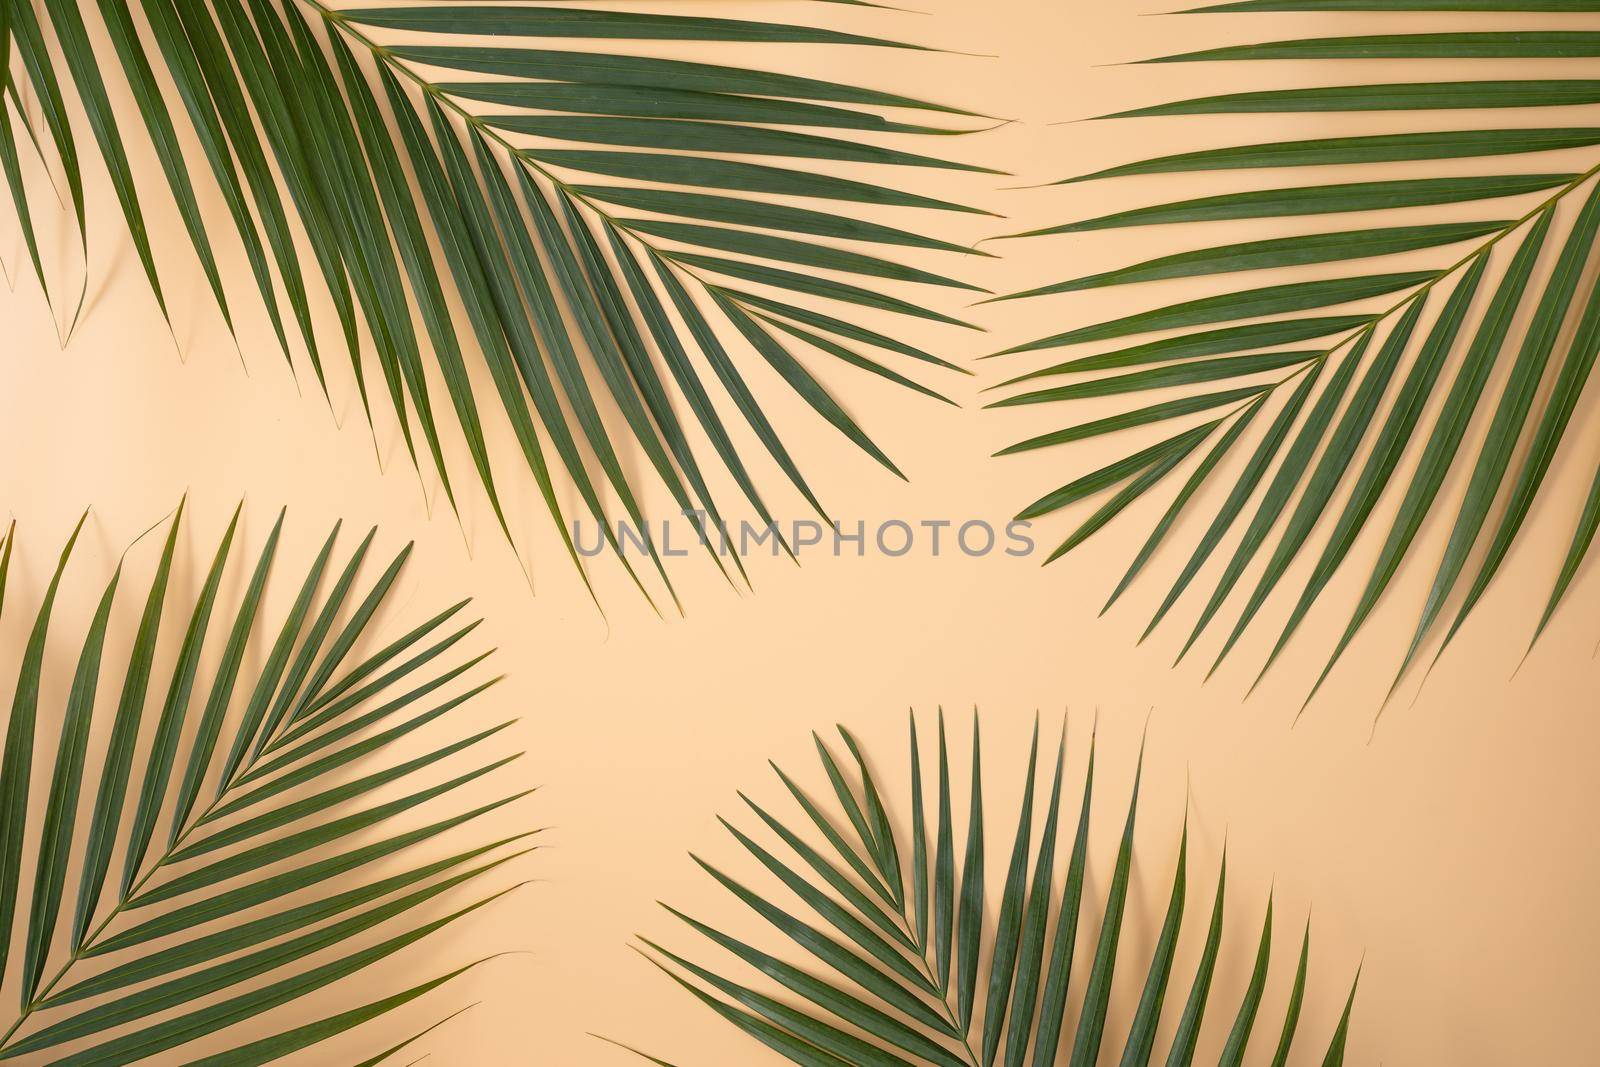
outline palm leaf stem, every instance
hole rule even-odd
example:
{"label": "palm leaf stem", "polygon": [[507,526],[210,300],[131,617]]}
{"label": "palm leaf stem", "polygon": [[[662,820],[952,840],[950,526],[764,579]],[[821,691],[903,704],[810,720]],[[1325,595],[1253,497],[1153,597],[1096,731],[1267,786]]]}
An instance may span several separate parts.
{"label": "palm leaf stem", "polygon": [[931,929],[920,932],[909,910],[917,906],[914,898],[908,895],[901,906],[888,909],[886,913],[893,919],[899,931],[916,951],[915,962],[921,975],[938,994],[938,1007],[953,1030],[960,1034],[962,1050],[970,1067],[981,1067],[981,1062],[971,1043],[970,1027],[963,1026],[951,998],[954,992],[950,977],[940,975],[931,958],[934,951]]}
{"label": "palm leaf stem", "polygon": [[[950,1002],[951,990],[948,982],[940,982],[934,974],[934,969],[927,958],[932,946],[924,941],[918,944],[919,953],[918,962],[924,975],[932,982],[940,994],[940,1006],[943,1010],[948,1021],[961,1032],[962,1051],[971,1067],[979,1067],[980,1060],[972,1046],[971,1036],[967,1029],[960,1027],[954,1007]],[[905,920],[904,914],[896,917]]]}
{"label": "palm leaf stem", "polygon": [[[1520,216],[1494,232],[1473,249],[1426,281],[1409,291],[1389,307],[1342,337],[1280,379],[1263,388],[1264,396],[1293,381],[1312,367],[1319,365],[1336,352],[1364,334],[1375,330],[1379,324],[1414,301],[1422,298],[1441,282],[1491,250],[1496,244],[1541,214],[1554,208],[1559,202],[1600,173],[1600,161],[1561,186],[1551,195]],[[1219,426],[1242,411],[1259,397],[1237,405],[1217,420]]]}
{"label": "palm leaf stem", "polygon": [[68,958],[57,970],[22,1007],[18,1017],[0,1038],[0,1051],[4,1051],[12,1039],[31,1015],[65,977],[74,965],[81,961],[96,944],[100,936],[138,894],[141,889],[165,866],[184,843],[195,827],[231,793],[225,791],[208,805],[201,818],[175,838],[149,870],[132,883],[126,892],[122,893],[106,917],[88,933],[82,944],[74,947]]}
{"label": "palm leaf stem", "polygon": [[1423,283],[1374,318],[1372,322],[1347,335],[1346,341],[1364,329],[1369,329],[1402,308],[1412,300],[1430,292],[1433,287],[1479,257],[1486,254],[1498,243],[1541,214],[1552,209],[1567,196],[1600,173],[1600,161],[1558,188],[1554,193],[1519,217],[1491,234],[1476,247],[1442,270],[1434,277]]}
{"label": "palm leaf stem", "polygon": [[412,83],[425,95],[459,117],[476,136],[497,146],[523,167],[530,169],[566,196],[581,203],[609,226],[626,233],[641,246],[653,252],[656,263],[664,263],[680,274],[753,314],[759,314],[759,309],[746,301],[743,294],[715,283],[678,256],[650,241],[630,219],[615,215],[580,187],[561,178],[537,160],[530,158],[481,116],[471,112],[439,85],[415,71],[395,56],[392,50],[371,38],[364,30],[350,22],[343,12],[330,6],[323,0],[298,0],[322,16],[331,27],[368,50],[375,60]]}
{"label": "palm leaf stem", "polygon": [[[1261,404],[1278,389],[1290,384],[1303,375],[1320,366],[1342,348],[1376,328],[1379,316],[1302,362],[1282,378],[1267,384],[1249,397],[1237,403],[1214,420],[1213,432],[1247,411]],[[1045,563],[1051,563],[1065,554],[1065,549],[1058,549]],[[1403,306],[1405,301],[1396,307]],[[1393,308],[1384,315],[1391,313]]]}
{"label": "palm leaf stem", "polygon": [[1431,291],[1438,284],[1487,253],[1498,243],[1544,212],[1549,211],[1580,187],[1600,174],[1600,161],[1559,187],[1556,191],[1523,214],[1492,233],[1453,263],[1442,269],[1430,279],[1409,290],[1387,308],[1333,342],[1280,379],[1264,386],[1261,394],[1235,406],[1217,419],[1219,426],[1237,415],[1251,404],[1294,380],[1364,334],[1376,330],[1380,323]]}
{"label": "palm leaf stem", "polygon": [[330,7],[321,0],[298,0],[322,16],[329,26],[360,44],[392,71],[415,84],[419,90],[456,114],[477,134],[494,142],[508,153],[564,191],[582,200],[596,212],[614,221],[605,211],[571,185],[558,177],[538,161],[522,157],[516,147],[481,117],[469,111],[438,85],[428,80],[395,57],[389,48],[375,41],[364,31],[351,23],[340,10]]}
{"label": "palm leaf stem", "polygon": [[29,1018],[48,997],[54,989],[66,976],[74,965],[80,962],[95,945],[99,937],[118,916],[143,887],[168,861],[188,834],[188,830],[171,844],[152,867],[119,896],[114,906],[102,921],[91,930],[80,945],[74,947],[68,957],[49,979],[43,982],[37,992],[22,1004],[17,1018],[0,1037],[0,1053],[5,1050]]}
{"label": "palm leaf stem", "polygon": [[173,838],[157,860],[119,896],[111,910],[72,950],[68,957],[60,966],[21,1007],[17,1018],[0,1036],[0,1052],[4,1052],[29,1018],[45,1001],[76,964],[88,956],[102,934],[139,894],[142,889],[179,853],[191,835],[238,792],[238,787],[263,753],[257,753],[244,760],[235,779],[205,806],[203,811]]}
{"label": "palm leaf stem", "polygon": [[933,947],[929,933],[925,932],[919,937],[914,921],[906,910],[914,906],[914,901],[908,897],[903,907],[889,911],[900,930],[917,950],[916,962],[922,974],[939,994],[939,1007],[954,1030],[960,1033],[963,1053],[971,1067],[980,1067],[980,1060],[971,1043],[970,1028],[962,1026],[951,999],[953,992],[950,980],[938,975],[930,957]]}

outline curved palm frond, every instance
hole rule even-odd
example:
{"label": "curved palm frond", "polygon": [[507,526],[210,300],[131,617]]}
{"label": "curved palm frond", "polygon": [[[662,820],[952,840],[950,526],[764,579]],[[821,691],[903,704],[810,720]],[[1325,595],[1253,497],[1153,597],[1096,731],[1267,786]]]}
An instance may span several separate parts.
{"label": "curved palm frond", "polygon": [[[1449,523],[1449,535],[1395,685],[1434,636],[1441,654],[1499,573],[1571,429],[1600,345],[1600,313],[1591,264],[1600,222],[1600,130],[1541,121],[1539,108],[1600,104],[1600,82],[1572,77],[1560,60],[1600,54],[1600,29],[1546,29],[1539,12],[1600,12],[1596,3],[1451,0],[1247,0],[1200,9],[1205,12],[1352,12],[1359,34],[1205,49],[1149,62],[1327,61],[1346,84],[1228,93],[1139,108],[1112,117],[1170,122],[1172,116],[1348,114],[1352,124],[1395,120],[1413,128],[1208,149],[1148,158],[1069,180],[1289,168],[1303,179],[1120,211],[1036,232],[1069,233],[1232,220],[1267,220],[1269,237],[1184,251],[1035,289],[1031,296],[1175,279],[1218,279],[1218,292],[1057,334],[1013,349],[1018,352],[1110,342],[1106,349],[1016,376],[998,407],[1161,393],[1153,402],[1018,443],[1011,454],[1136,427],[1164,427],[1159,440],[1042,497],[1023,512],[1038,517],[1103,491],[1116,490],[1057,550],[1070,551],[1181,466],[1190,472],[1111,595],[1107,608],[1126,590],[1232,452],[1249,456],[1144,633],[1163,621],[1214,554],[1222,569],[1179,655],[1186,655],[1238,587],[1250,589],[1211,667],[1214,672],[1280,585],[1289,585],[1295,603],[1260,673],[1267,672],[1366,529],[1383,539],[1367,583],[1316,685],[1320,685],[1385,593],[1431,515]],[[1533,635],[1543,633],[1595,538],[1600,497],[1597,476]],[[1478,60],[1536,59],[1548,68],[1521,80],[1459,80]],[[1524,12],[1515,29],[1455,33],[1447,16],[1488,11]],[[1361,82],[1361,59],[1411,60],[1419,81],[1388,84]],[[1382,12],[1433,12],[1437,30],[1383,34]],[[1330,529],[1303,585],[1284,577],[1326,519]],[[1451,121],[1459,109],[1493,109],[1509,118],[1490,129],[1480,117]],[[1294,281],[1252,284],[1251,271],[1296,268]],[[1435,261],[1418,269],[1385,268],[1382,259],[1403,254]],[[1431,167],[1435,176],[1397,178],[1389,163]],[[1393,520],[1373,519],[1386,494],[1399,499]],[[1231,555],[1219,546],[1236,525],[1244,526]],[[1448,60],[1451,80],[1433,80],[1435,60]],[[1337,226],[1339,215],[1364,212],[1361,226]],[[1457,472],[1466,484],[1458,497],[1445,484]],[[1431,208],[1427,223],[1405,212]]]}
{"label": "curved palm frond", "polygon": [[[788,1060],[811,1067],[929,1065],[933,1067],[1044,1067],[1061,1062],[1090,1067],[1118,1046],[1107,1028],[1129,893],[1139,778],[1135,778],[1093,955],[1076,997],[1070,997],[1083,899],[1094,776],[1093,745],[1086,759],[1076,828],[1062,805],[1067,745],[1064,731],[1048,793],[1040,794],[1037,724],[1028,760],[1015,836],[1006,847],[1004,885],[994,920],[986,918],[985,871],[988,863],[978,727],[974,721],[965,840],[958,857],[955,794],[941,713],[937,744],[936,796],[925,796],[923,763],[914,716],[910,728],[909,836],[898,833],[856,738],[839,728],[860,780],[855,785],[820,737],[816,743],[834,800],[819,804],[781,770],[774,769],[807,818],[794,826],[740,795],[794,857],[786,860],[724,819],[723,824],[752,857],[827,927],[823,929],[696,856],[696,862],[779,934],[806,952],[823,969],[816,974],[668,906],[691,930],[785,990],[788,1001],[763,993],[720,963],[705,963],[647,940],[657,965],[716,1013]],[[1185,828],[1172,878],[1170,901],[1118,1062],[1127,1067],[1150,1063],[1173,970],[1187,893]],[[1226,862],[1224,857],[1202,952],[1165,1059],[1169,1067],[1193,1064],[1221,949]],[[1228,1029],[1219,1064],[1237,1067],[1250,1044],[1269,976],[1274,923],[1270,898],[1249,984]],[[1307,980],[1309,926],[1299,956],[1271,1062],[1279,1067],[1294,1047]],[[1326,1067],[1343,1063],[1355,986],[1322,1061]],[[815,830],[827,847],[808,842]],[[1039,839],[1030,874],[1030,848]]]}
{"label": "curved palm frond", "polygon": [[[751,508],[770,524],[768,505],[734,439],[748,432],[810,507],[823,508],[764,410],[736,336],[809,407],[892,473],[901,473],[806,365],[836,360],[943,400],[889,364],[959,370],[948,361],[856,321],[882,313],[966,325],[889,290],[905,284],[973,290],[977,287],[886,256],[971,250],[929,234],[856,217],[859,208],[985,213],[909,191],[903,173],[924,168],[987,171],[878,142],[963,132],[894,115],[973,119],[969,112],[849,84],[781,73],[752,62],[767,43],[912,48],[883,39],[817,27],[537,2],[336,8],[318,0],[218,0],[210,5],[164,0],[97,0],[112,55],[100,55],[83,4],[44,0],[42,21],[27,0],[4,0],[0,37],[20,62],[6,89],[30,88],[83,230],[82,166],[62,83],[75,86],[153,294],[167,308],[108,81],[118,72],[128,85],[217,303],[232,324],[208,226],[156,70],[170,80],[224,202],[285,355],[294,328],[326,394],[321,344],[312,327],[311,299],[320,291],[333,303],[368,423],[372,418],[360,339],[364,329],[414,466],[413,417],[448,500],[456,507],[428,377],[439,376],[498,524],[509,539],[479,408],[500,406],[574,564],[582,569],[557,497],[563,475],[620,557],[603,496],[613,494],[633,526],[644,530],[642,509],[619,447],[637,447],[680,507],[722,524],[701,463],[705,442]],[[0,153],[43,285],[11,121],[0,114]],[[661,57],[646,48],[664,42],[708,43],[752,61],[747,67]],[[470,335],[495,386],[493,401],[475,393],[465,349]],[[830,172],[853,164],[895,175],[864,180]],[[672,586],[652,543],[652,564],[669,594]],[[303,265],[294,246],[297,230],[313,254]],[[47,27],[68,68],[57,72]],[[274,272],[294,325],[285,327]]]}
{"label": "curved palm frond", "polygon": [[[167,683],[152,687],[183,508],[172,521],[143,606],[108,731],[95,725],[104,650],[123,567],[108,582],[82,640],[49,771],[33,772],[40,710],[48,632],[57,592],[83,520],[63,550],[23,650],[0,767],[0,968],[17,1008],[0,1026],[0,1060],[106,1065],[144,1061],[264,1014],[293,1016],[290,1005],[400,951],[509,891],[473,894],[464,905],[449,897],[526,850],[527,833],[444,854],[446,833],[523,795],[516,792],[473,807],[449,806],[448,797],[517,757],[477,758],[466,772],[447,769],[449,759],[498,735],[508,723],[386,763],[378,754],[394,745],[409,753],[426,734],[416,733],[494,684],[487,681],[446,697],[484,656],[463,660],[455,648],[478,624],[460,624],[463,601],[360,659],[360,646],[410,553],[407,546],[362,596],[357,578],[374,536],[371,532],[334,575],[337,524],[297,587],[299,591],[255,669],[255,631],[284,520],[281,513],[236,600],[222,591],[239,519],[237,511],[192,602]],[[194,1063],[263,1064],[333,1037],[416,999],[474,964]],[[228,633],[209,680],[200,667],[215,614]],[[0,557],[0,594],[12,554],[14,527]]]}

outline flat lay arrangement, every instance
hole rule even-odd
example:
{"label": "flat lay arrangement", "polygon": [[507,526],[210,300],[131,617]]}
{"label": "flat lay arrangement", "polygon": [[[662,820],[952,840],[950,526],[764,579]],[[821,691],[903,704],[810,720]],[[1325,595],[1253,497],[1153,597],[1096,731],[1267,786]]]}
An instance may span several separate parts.
{"label": "flat lay arrangement", "polygon": [[755,0],[0,0],[0,266],[5,273],[0,659],[0,1059],[25,1064],[769,1064],[968,1067],[1580,1063],[1596,981],[1592,823],[1600,442],[1592,374],[1600,348],[1600,3],[1595,0],[1252,0],[1191,6]]}

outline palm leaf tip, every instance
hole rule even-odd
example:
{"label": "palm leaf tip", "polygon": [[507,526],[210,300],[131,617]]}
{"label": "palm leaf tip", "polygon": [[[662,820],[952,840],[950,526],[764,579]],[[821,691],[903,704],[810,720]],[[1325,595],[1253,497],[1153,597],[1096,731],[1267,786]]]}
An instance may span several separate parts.
{"label": "palm leaf tip", "polygon": [[[492,890],[441,917],[418,920],[415,909],[526,854],[518,834],[426,863],[412,858],[413,849],[512,799],[507,798],[375,841],[364,830],[451,806],[453,790],[506,763],[505,759],[410,794],[403,802],[362,807],[361,797],[381,785],[408,785],[426,769],[501,732],[502,725],[461,741],[431,741],[432,751],[403,763],[389,762],[386,744],[435,721],[453,702],[427,707],[434,686],[413,684],[452,643],[418,648],[452,610],[371,651],[367,629],[391,590],[403,552],[338,628],[331,620],[359,583],[355,569],[323,594],[323,611],[311,611],[332,538],[304,578],[302,595],[281,620],[270,652],[251,657],[283,516],[274,525],[257,560],[243,562],[228,550],[238,531],[237,513],[192,600],[188,626],[168,676],[157,637],[176,562],[181,506],[172,515],[127,664],[104,752],[88,746],[114,596],[128,580],[125,554],[81,640],[76,674],[65,703],[51,771],[7,776],[8,825],[43,822],[33,870],[22,854],[0,868],[0,902],[11,901],[5,924],[25,927],[20,1008],[0,1038],[0,1059],[51,1051],[59,1062],[126,1062],[180,1049],[250,1018],[293,1019],[297,1002],[415,943],[516,888]],[[460,973],[459,969],[418,987],[235,1048],[227,1063],[265,1063],[387,1014]],[[43,657],[56,582],[43,598],[23,662],[6,741],[11,765],[34,753]],[[228,635],[216,667],[200,665],[212,629]],[[80,823],[87,826],[82,867],[68,866]],[[307,722],[299,743],[285,752],[270,741]],[[249,580],[224,593],[223,571],[246,566]],[[107,879],[115,850],[129,856],[123,881]],[[153,834],[163,811],[172,811],[170,834]],[[399,872],[377,877],[368,866],[382,859]],[[238,722],[222,714],[236,697],[245,708]],[[207,858],[178,874],[180,856]],[[84,973],[88,957],[103,961],[95,974]],[[249,808],[243,821],[216,813]],[[282,752],[265,776],[253,772]],[[8,537],[0,581],[11,559]],[[367,772],[351,779],[340,768]]]}
{"label": "palm leaf tip", "polygon": [[[1139,766],[1094,957],[1080,992],[1071,963],[1088,858],[1087,825],[1094,769],[1092,746],[1084,772],[1080,815],[1074,830],[1061,803],[1069,745],[1066,729],[1047,789],[1040,791],[1036,726],[1018,812],[1002,818],[1004,885],[992,924],[984,921],[981,886],[986,868],[980,737],[975,728],[964,860],[957,864],[954,780],[940,718],[936,803],[924,806],[915,717],[911,724],[911,848],[892,814],[897,797],[880,793],[867,746],[848,731],[842,732],[860,775],[856,785],[818,739],[828,803],[812,802],[793,780],[783,779],[807,817],[793,827],[747,800],[802,863],[793,867],[753,839],[734,830],[741,846],[805,904],[803,917],[765,892],[696,857],[702,867],[756,912],[772,937],[738,940],[663,904],[695,944],[710,943],[788,990],[788,1001],[763,994],[722,954],[713,962],[645,936],[635,948],[699,1002],[780,1057],[799,1064],[914,1063],[952,1067],[1053,1062],[1065,1043],[1073,1062],[1090,1063],[1106,1044],[1143,1063],[1153,1056],[1166,988],[1183,986],[1182,1010],[1166,1062],[1191,1063],[1223,942],[1221,931],[1226,859],[1220,869],[1203,951],[1191,981],[1173,966],[1182,927],[1187,838],[1180,845],[1165,930],[1155,951],[1132,1028],[1126,1035],[1112,1031],[1106,1020],[1122,1016],[1111,1005],[1123,918],[1138,897],[1129,893]],[[1261,990],[1255,987],[1229,1028],[1229,1048],[1241,1054],[1249,1039]],[[1057,890],[1058,839],[1073,839],[1064,884]],[[772,940],[803,960],[794,964],[760,946]],[[893,892],[910,857],[910,893]],[[1341,1024],[1329,1049],[1343,1049],[1350,1028]],[[1076,1014],[1081,1020],[1072,1035],[1062,1035],[1062,1019]],[[1293,993],[1296,1006],[1304,994],[1304,966]],[[866,872],[859,883],[842,873],[848,866]],[[1258,949],[1259,987],[1267,981]],[[1270,901],[1263,937],[1273,928]]]}
{"label": "palm leaf tip", "polygon": [[[541,4],[433,4],[346,9],[296,0],[225,0],[209,7],[155,0],[134,10],[117,0],[93,8],[52,0],[13,19],[20,77],[40,98],[50,173],[63,172],[83,231],[81,159],[92,147],[105,161],[150,289],[162,304],[163,235],[148,230],[132,164],[135,137],[147,139],[227,325],[234,294],[219,283],[208,202],[219,193],[280,347],[303,349],[328,396],[327,356],[342,346],[372,435],[391,412],[411,464],[435,477],[458,512],[447,438],[458,431],[502,533],[512,541],[492,463],[486,409],[499,409],[513,426],[520,461],[564,537],[563,481],[578,490],[579,513],[610,529],[617,510],[642,520],[643,483],[658,478],[679,505],[716,514],[714,468],[724,468],[759,513],[770,461],[780,483],[811,496],[770,410],[769,393],[793,392],[882,466],[894,468],[810,368],[837,360],[940,401],[942,394],[892,366],[910,347],[866,323],[904,316],[959,322],[883,289],[905,282],[983,291],[966,280],[915,265],[904,249],[970,254],[966,243],[875,224],[862,215],[888,205],[956,215],[988,211],[920,194],[907,176],[933,168],[992,174],[982,163],[911,150],[915,143],[949,146],[977,114],[847,81],[778,72],[752,56],[787,44],[934,51],[918,44],[801,23]],[[824,343],[779,356],[762,320],[752,336],[734,316],[776,310],[721,283],[728,271],[814,314],[802,323]],[[596,189],[595,175],[621,177],[652,217],[620,218]],[[31,253],[38,244],[9,150],[0,153]],[[656,42],[682,42],[706,51],[705,61],[651,56]],[[320,337],[310,310],[323,294],[334,304],[337,330]],[[626,471],[617,454],[634,447],[649,460],[649,473]],[[132,88],[137,117],[113,107],[119,77]],[[192,133],[204,161],[192,170],[175,145]],[[733,319],[744,344],[719,341],[722,319]],[[756,430],[756,452],[743,451],[737,421]],[[183,106],[169,109],[158,86],[170,79]],[[888,352],[884,360],[855,352],[855,342]],[[771,383],[753,361],[787,370]],[[840,131],[882,132],[889,140],[835,135]],[[665,569],[654,559],[656,580],[673,595]],[[926,116],[918,125],[894,117],[903,109]],[[75,94],[90,128],[76,130]],[[475,385],[479,359],[493,386]],[[414,30],[444,34],[418,44]]]}

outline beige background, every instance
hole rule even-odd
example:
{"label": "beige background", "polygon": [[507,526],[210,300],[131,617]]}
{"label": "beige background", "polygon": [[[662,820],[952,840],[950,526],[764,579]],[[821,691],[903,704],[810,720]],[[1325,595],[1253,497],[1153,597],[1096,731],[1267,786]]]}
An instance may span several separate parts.
{"label": "beige background", "polygon": [[[743,931],[753,927],[684,854],[735,858],[713,815],[736,812],[735,788],[777,801],[768,756],[816,783],[807,731],[845,721],[900,781],[905,709],[984,709],[995,827],[1012,818],[1027,728],[1037,708],[1051,727],[1071,708],[1074,767],[1098,708],[1103,771],[1092,891],[1101,896],[1140,733],[1148,717],[1150,741],[1132,923],[1119,990],[1136,992],[1163,901],[1188,781],[1197,883],[1178,973],[1191,972],[1221,841],[1229,840],[1231,912],[1214,1014],[1229,1014],[1244,985],[1263,896],[1278,887],[1280,984],[1303,916],[1314,907],[1313,973],[1300,1064],[1329,1031],[1352,972],[1366,957],[1349,1062],[1424,1065],[1580,1061],[1591,1055],[1599,881],[1594,842],[1596,576],[1588,569],[1542,643],[1513,679],[1600,446],[1600,425],[1577,430],[1520,549],[1413,707],[1413,682],[1373,733],[1374,714],[1443,542],[1431,522],[1400,582],[1297,728],[1290,721],[1365,572],[1347,568],[1268,682],[1242,703],[1263,637],[1289,608],[1280,596],[1232,665],[1202,687],[1204,657],[1167,669],[1194,606],[1140,649],[1133,643],[1180,561],[1172,553],[1105,619],[1097,609],[1155,512],[1147,505],[1058,564],[957,555],[754,561],[755,595],[735,596],[702,559],[675,568],[689,616],[658,622],[608,562],[594,568],[609,618],[602,621],[559,556],[529,480],[500,469],[519,543],[537,562],[533,596],[460,463],[465,538],[429,476],[420,492],[389,417],[379,416],[380,473],[345,370],[334,368],[332,416],[302,367],[302,396],[274,348],[236,248],[219,232],[247,373],[213,310],[145,145],[130,137],[172,300],[181,360],[153,308],[100,169],[91,168],[90,307],[63,352],[30,276],[0,298],[6,353],[0,372],[0,501],[18,519],[21,551],[6,618],[7,672],[56,550],[82,506],[93,505],[88,537],[68,584],[61,618],[82,624],[117,553],[189,490],[194,519],[185,547],[196,570],[240,495],[247,495],[247,543],[258,546],[279,503],[291,510],[284,560],[300,563],[336,516],[353,532],[380,523],[380,546],[419,545],[395,603],[409,620],[471,594],[509,679],[456,722],[459,730],[521,714],[514,741],[529,753],[502,781],[545,786],[496,821],[496,828],[551,824],[548,846],[499,881],[539,881],[393,962],[385,974],[419,980],[471,955],[526,949],[470,973],[407,1017],[428,1021],[469,1000],[482,1003],[421,1043],[435,1064],[629,1063],[585,1032],[609,1034],[682,1064],[768,1063],[761,1050],[693,1004],[627,948],[635,932],[687,942],[653,903],[658,897]],[[811,18],[1000,58],[806,49],[773,50],[782,68],[851,78],[1017,120],[996,131],[936,146],[1014,171],[1016,180],[935,175],[930,187],[1010,216],[944,220],[963,241],[1204,190],[1203,183],[1151,181],[1004,191],[1152,153],[1267,135],[1267,122],[1049,124],[1221,87],[1338,80],[1332,72],[1115,67],[1111,62],[1208,43],[1350,28],[1304,17],[1238,21],[1141,17],[1160,6],[926,0],[924,15],[774,3],[771,17]],[[993,449],[1065,421],[1063,412],[948,410],[860,375],[823,372],[912,480],[896,483],[773,389],[766,392],[831,511],[842,519],[1003,518],[1093,462],[1094,450],[989,461]],[[1006,259],[971,263],[968,276],[1001,293],[1127,262],[1170,244],[1171,234],[1130,232],[998,244]],[[989,336],[897,326],[958,359],[1146,305],[1154,296],[1133,290],[980,308]],[[49,258],[64,291],[76,287],[76,249],[57,234]],[[354,1004],[377,983],[325,993],[330,1010]],[[8,220],[0,253],[16,278],[21,247]],[[971,403],[984,382],[949,378],[935,382]],[[1039,526],[1042,546],[1071,528],[1058,517]],[[62,686],[72,653],[58,649],[51,676]],[[365,1031],[335,1049],[376,1048]],[[1421,16],[1389,20],[1396,30],[1428,24]],[[1337,117],[1302,128],[1339,130]]]}

